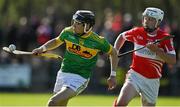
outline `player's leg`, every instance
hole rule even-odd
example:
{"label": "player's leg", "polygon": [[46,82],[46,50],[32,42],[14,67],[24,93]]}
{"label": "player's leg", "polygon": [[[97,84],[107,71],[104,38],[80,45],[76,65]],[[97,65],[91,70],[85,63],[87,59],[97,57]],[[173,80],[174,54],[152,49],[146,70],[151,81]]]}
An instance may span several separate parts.
{"label": "player's leg", "polygon": [[138,93],[133,85],[129,82],[125,82],[125,83],[122,88],[118,97],[117,101],[116,102],[116,106],[127,106],[130,101],[136,96],[138,95]]}
{"label": "player's leg", "polygon": [[141,87],[141,94],[142,100],[141,98],[142,102],[142,105],[145,106],[155,106],[156,105],[156,101],[158,96],[159,86],[160,82],[159,84],[159,79],[151,79],[143,78],[145,79],[142,78],[144,86],[143,84],[143,87]]}
{"label": "player's leg", "polygon": [[51,97],[48,103],[48,106],[66,106],[70,98],[71,98],[77,94],[75,91],[70,88],[67,87],[63,87],[60,91]]}
{"label": "player's leg", "polygon": [[48,103],[49,106],[66,106],[68,102],[69,99],[76,95],[77,95],[83,91],[87,86],[89,79],[86,79],[82,77],[79,75],[70,73],[66,73],[59,71],[57,77],[54,89],[54,91],[56,94],[52,97],[50,99]]}

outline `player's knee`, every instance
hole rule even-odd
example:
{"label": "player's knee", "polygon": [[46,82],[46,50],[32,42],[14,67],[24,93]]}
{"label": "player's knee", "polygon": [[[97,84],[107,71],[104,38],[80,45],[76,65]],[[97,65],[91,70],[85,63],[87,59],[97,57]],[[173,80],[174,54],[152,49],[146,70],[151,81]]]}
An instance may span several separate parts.
{"label": "player's knee", "polygon": [[63,106],[67,105],[68,99],[64,100],[66,99],[59,99],[55,97],[54,97],[50,98],[50,99],[47,105],[49,106],[47,107],[58,106]]}
{"label": "player's knee", "polygon": [[56,102],[55,102],[52,100],[50,100],[47,105],[49,106],[47,107],[50,107],[57,106]]}
{"label": "player's knee", "polygon": [[48,103],[48,107],[57,106],[58,106],[59,101],[53,98],[51,98]]}
{"label": "player's knee", "polygon": [[116,106],[114,107],[123,106],[127,106],[128,104],[128,102],[124,100],[118,100],[120,101],[116,101]]}
{"label": "player's knee", "polygon": [[126,106],[127,106],[127,103],[125,103],[121,101],[117,101],[117,99],[115,99],[113,105],[113,107]]}

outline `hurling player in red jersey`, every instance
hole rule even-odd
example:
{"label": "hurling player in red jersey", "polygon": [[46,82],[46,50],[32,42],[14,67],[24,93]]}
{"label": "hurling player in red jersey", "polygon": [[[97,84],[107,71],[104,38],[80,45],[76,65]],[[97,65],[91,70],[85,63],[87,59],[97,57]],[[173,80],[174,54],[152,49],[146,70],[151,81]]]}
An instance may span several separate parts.
{"label": "hurling player in red jersey", "polygon": [[155,106],[157,97],[158,97],[159,86],[160,84],[159,79],[161,78],[162,74],[162,67],[164,63],[171,64],[175,64],[176,62],[176,55],[172,39],[166,40],[163,41],[157,44],[151,44],[154,42],[164,37],[170,35],[166,32],[162,31],[159,27],[159,26],[162,21],[164,16],[164,12],[160,9],[152,7],[147,7],[149,8],[146,8],[142,15],[143,17],[142,23],[143,27],[136,27],[128,31],[126,31],[120,34],[116,40],[114,46],[117,51],[119,51],[123,45],[126,40],[132,42],[134,45],[134,49],[137,49],[145,46],[147,47],[133,53],[133,58],[132,63],[126,77],[125,83],[124,84],[117,99],[115,100],[114,105],[115,106],[127,106],[129,103],[135,96],[140,95],[142,99],[142,105],[145,106]]}

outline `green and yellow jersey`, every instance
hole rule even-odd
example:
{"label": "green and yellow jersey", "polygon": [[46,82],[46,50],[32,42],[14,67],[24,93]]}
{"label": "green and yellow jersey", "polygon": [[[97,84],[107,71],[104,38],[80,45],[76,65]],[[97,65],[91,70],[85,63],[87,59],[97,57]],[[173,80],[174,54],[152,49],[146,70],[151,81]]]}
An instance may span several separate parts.
{"label": "green and yellow jersey", "polygon": [[62,72],[72,73],[80,75],[85,78],[89,78],[91,75],[91,74],[93,68],[96,64],[98,53],[101,52],[107,53],[109,54],[112,50],[112,45],[105,39],[97,34],[93,32],[89,32],[89,33],[83,36],[78,35],[74,33],[72,27],[68,27],[64,29],[57,38],[57,39],[66,44],[66,51],[61,66]]}

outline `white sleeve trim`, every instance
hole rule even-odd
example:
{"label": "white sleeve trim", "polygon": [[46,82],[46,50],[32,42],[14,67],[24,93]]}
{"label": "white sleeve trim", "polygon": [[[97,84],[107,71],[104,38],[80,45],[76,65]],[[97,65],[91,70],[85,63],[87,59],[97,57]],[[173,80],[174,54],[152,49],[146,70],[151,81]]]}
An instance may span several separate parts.
{"label": "white sleeve trim", "polygon": [[169,51],[166,53],[176,55],[176,53],[173,49],[173,51]]}
{"label": "white sleeve trim", "polygon": [[127,32],[124,32],[119,35],[122,35],[123,39],[127,40],[126,36],[125,38],[125,33]]}

